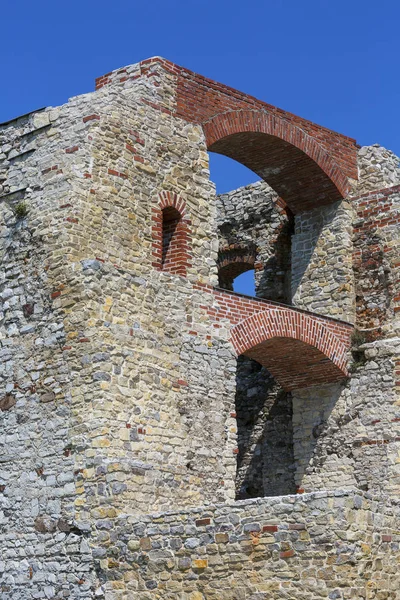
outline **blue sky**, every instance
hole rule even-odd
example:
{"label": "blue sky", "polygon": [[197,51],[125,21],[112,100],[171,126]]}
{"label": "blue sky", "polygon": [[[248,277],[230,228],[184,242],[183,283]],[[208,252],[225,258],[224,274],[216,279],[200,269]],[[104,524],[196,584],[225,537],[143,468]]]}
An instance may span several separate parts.
{"label": "blue sky", "polygon": [[[63,104],[69,97],[93,90],[95,77],[122,66],[134,63],[151,56],[158,55],[332,129],[356,138],[361,145],[379,143],[400,155],[400,124],[398,110],[400,103],[399,61],[400,57],[400,2],[396,0],[334,0],[249,0],[245,1],[205,0],[198,2],[179,0],[138,1],[134,0],[71,0],[64,2],[45,0],[4,0],[1,8],[2,34],[2,65],[0,103],[0,122],[43,106]],[[226,191],[258,179],[250,172],[227,159],[213,155],[211,161],[211,174],[219,191]]]}

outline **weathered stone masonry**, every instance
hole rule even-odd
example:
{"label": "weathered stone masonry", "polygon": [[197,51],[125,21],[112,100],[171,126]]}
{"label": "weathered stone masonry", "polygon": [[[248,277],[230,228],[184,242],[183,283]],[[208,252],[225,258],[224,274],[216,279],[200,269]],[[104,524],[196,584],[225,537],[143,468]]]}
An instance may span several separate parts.
{"label": "weathered stone masonry", "polygon": [[[212,599],[311,598],[396,599],[399,558],[400,427],[399,258],[400,172],[398,158],[379,146],[358,149],[354,141],[156,57],[98,78],[95,93],[73,98],[64,106],[34,112],[0,125],[1,274],[0,279],[0,443],[0,589],[2,598]],[[222,152],[253,169],[264,181],[217,197],[209,178],[208,151]],[[233,278],[248,268],[255,268],[257,299],[232,293]]]}

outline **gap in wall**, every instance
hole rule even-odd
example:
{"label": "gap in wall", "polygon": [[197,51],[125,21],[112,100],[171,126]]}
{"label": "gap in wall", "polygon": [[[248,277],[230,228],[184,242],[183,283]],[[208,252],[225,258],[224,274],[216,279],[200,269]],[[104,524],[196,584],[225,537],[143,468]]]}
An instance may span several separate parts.
{"label": "gap in wall", "polygon": [[255,269],[250,270],[245,272],[240,275],[234,279],[233,284],[233,291],[244,294],[255,297],[256,296],[255,283]]}
{"label": "gap in wall", "polygon": [[210,179],[216,186],[216,190],[217,194],[222,194],[250,184],[260,180],[260,177],[255,173],[240,163],[226,156],[211,152],[209,152],[209,159]]}

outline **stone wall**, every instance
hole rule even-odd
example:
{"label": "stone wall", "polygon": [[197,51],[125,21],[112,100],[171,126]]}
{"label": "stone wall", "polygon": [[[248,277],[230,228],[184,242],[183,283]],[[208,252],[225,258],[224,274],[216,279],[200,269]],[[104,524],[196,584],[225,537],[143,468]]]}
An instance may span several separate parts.
{"label": "stone wall", "polygon": [[[290,303],[290,277],[292,216],[283,208],[277,195],[263,180],[255,183],[231,192],[217,196],[217,221],[220,252],[228,255],[230,248],[235,261],[235,251],[237,247],[250,251],[254,249],[254,261],[255,275],[256,296],[280,302]],[[244,271],[248,266],[244,265]]]}
{"label": "stone wall", "polygon": [[86,529],[76,527],[74,503],[76,499],[74,461],[71,451],[70,425],[73,419],[71,389],[71,373],[63,349],[67,337],[62,316],[53,305],[53,277],[60,273],[63,262],[63,249],[66,238],[60,225],[60,205],[64,203],[70,189],[68,180],[59,172],[41,179],[40,172],[46,168],[51,152],[56,163],[58,141],[53,128],[55,113],[50,111],[29,115],[3,127],[0,135],[1,179],[0,230],[0,255],[2,267],[0,278],[0,447],[0,532],[1,542],[0,575],[0,594],[2,598],[51,598],[65,594],[78,598],[92,598],[93,561],[90,549],[85,539]]}
{"label": "stone wall", "polygon": [[292,295],[292,301],[294,305],[309,310],[353,323],[355,318],[355,302],[354,279],[352,267],[352,205],[344,201],[327,207],[323,207],[300,213],[295,216],[295,230],[292,239],[292,269],[291,273]]}
{"label": "stone wall", "polygon": [[339,488],[372,490],[395,497],[400,493],[400,399],[398,382],[399,338],[359,346],[357,361],[353,361],[351,379],[344,385],[313,387],[293,392],[293,426],[294,454],[296,469],[295,479],[298,486],[306,490]]}
{"label": "stone wall", "polygon": [[[231,345],[221,337],[215,340],[209,333],[207,314],[199,305],[213,303],[209,293],[194,292],[189,280],[216,283],[216,242],[213,235],[213,187],[208,180],[207,155],[196,126],[171,120],[154,108],[143,111],[140,98],[154,99],[161,81],[154,79],[121,95],[108,90],[70,100],[68,104],[3,126],[2,163],[4,270],[1,291],[3,300],[2,345],[2,440],[7,450],[2,457],[1,483],[5,511],[1,531],[8,544],[1,579],[5,592],[30,598],[33,593],[58,594],[69,591],[75,598],[93,594],[90,555],[80,536],[97,514],[116,515],[120,511],[147,512],[149,506],[169,508],[174,501],[189,504],[234,498],[235,436],[233,424],[235,367]],[[191,264],[186,279],[152,269],[152,206],[159,206],[159,192],[167,189],[184,194],[191,223]],[[18,224],[11,210],[24,200],[27,215]],[[211,374],[208,390],[199,376],[208,365]],[[27,556],[24,548],[16,550],[18,540],[31,541]],[[17,512],[10,510],[18,497]],[[164,99],[168,82],[163,82]]]}
{"label": "stone wall", "polygon": [[399,523],[398,500],[390,502],[367,494],[336,491],[244,501],[217,506],[211,505],[185,511],[152,514],[140,519],[122,514],[109,529],[107,522],[101,523],[103,538],[109,542],[93,550],[102,574],[103,589],[109,598],[123,600],[134,597],[146,600],[154,598],[196,600],[266,600],[284,598],[371,600],[376,599],[396,600],[400,581],[398,570],[399,556]]}
{"label": "stone wall", "polygon": [[[389,555],[369,543],[397,528],[395,517],[390,527],[381,516],[382,507],[369,498],[357,499],[351,493],[234,503],[235,496],[277,495],[301,489],[356,488],[395,495],[399,492],[398,378],[400,359],[397,335],[397,189],[352,199],[359,219],[370,210],[351,240],[353,215],[346,201],[296,214],[293,237],[291,214],[266,184],[259,183],[217,198],[208,171],[207,136],[200,123],[181,118],[177,73],[157,60],[146,67],[138,65],[94,93],[71,99],[66,105],[34,113],[0,126],[0,228],[2,271],[0,277],[0,444],[0,529],[1,534],[0,589],[5,598],[81,598],[176,597],[177,592],[187,599],[273,594],[294,597],[301,574],[304,592],[321,597],[319,578],[327,582],[321,592],[334,598],[366,597],[362,590],[391,599]],[[286,390],[311,383],[308,358],[323,381],[344,379],[350,326],[322,316],[354,320],[356,293],[359,325],[378,327],[380,340],[354,348],[354,373],[348,383],[283,392],[262,368],[243,360],[237,370],[237,354],[269,351]],[[248,249],[254,260],[259,299],[250,299],[214,289],[218,284],[218,249],[233,250]],[[176,207],[185,207],[184,263],[174,273],[163,268],[160,216],[172,196]],[[289,302],[290,263],[295,305],[318,312],[320,317],[266,302],[262,298]],[[369,573],[364,554],[383,565],[380,577],[357,578],[357,565]],[[342,137],[348,175],[353,175],[353,141]],[[385,261],[368,269],[378,234]],[[307,543],[320,563],[301,571],[301,562],[309,560]],[[365,533],[365,549],[354,530],[344,525],[344,517]],[[157,529],[157,521],[174,526],[172,546],[170,531]],[[393,159],[381,171],[393,180]],[[175,509],[177,513],[148,517],[149,512]],[[387,217],[376,213],[388,204]],[[355,242],[354,273],[350,261]]]}
{"label": "stone wall", "polygon": [[354,191],[355,195],[362,195],[371,191],[394,186],[400,184],[400,159],[394,153],[378,144],[361,147],[358,152],[358,166],[359,176],[357,184]]}
{"label": "stone wall", "polygon": [[236,397],[235,401],[237,428],[238,460],[236,482],[236,495],[238,499],[267,496],[274,496],[295,493],[293,443],[292,418],[292,396],[280,387],[267,370],[258,363],[244,356],[238,358],[236,382]]}

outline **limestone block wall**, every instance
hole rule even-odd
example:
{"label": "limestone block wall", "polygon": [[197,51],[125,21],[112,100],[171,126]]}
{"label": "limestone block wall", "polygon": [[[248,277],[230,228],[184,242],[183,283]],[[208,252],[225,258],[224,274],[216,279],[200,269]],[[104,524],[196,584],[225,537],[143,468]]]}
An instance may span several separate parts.
{"label": "limestone block wall", "polygon": [[0,278],[0,522],[1,554],[0,563],[0,595],[4,598],[54,597],[59,593],[81,598],[90,598],[93,575],[92,555],[85,538],[86,529],[76,527],[74,503],[76,498],[74,460],[70,450],[70,426],[72,418],[71,373],[63,348],[66,342],[66,333],[62,316],[53,305],[54,279],[62,270],[65,239],[59,207],[71,191],[68,179],[58,169],[41,177],[41,171],[46,169],[51,156],[56,161],[60,153],[59,140],[53,126],[56,116],[53,111],[30,114],[0,128],[0,171],[1,189],[0,218],[0,254],[2,267]]}
{"label": "limestone block wall", "polygon": [[400,490],[400,401],[398,381],[398,368],[400,347],[398,338],[362,345],[363,360],[354,364],[351,379],[344,385],[313,387],[293,392],[293,428],[294,454],[296,469],[295,479],[298,486],[307,491],[315,489],[333,489],[338,488],[373,490],[396,497]]}
{"label": "limestone block wall", "polygon": [[352,223],[353,215],[351,203],[343,201],[332,205],[318,208],[295,215],[295,231],[292,237],[292,260],[291,283],[292,301],[295,306],[353,323],[355,316],[355,301],[354,278],[352,267]]}
{"label": "limestone block wall", "polygon": [[[253,263],[249,268],[254,267],[256,291],[257,296],[275,301],[290,303],[291,242],[292,224],[292,216],[283,207],[278,195],[263,180],[231,192],[217,196],[216,213],[220,251],[229,257],[229,248],[239,247],[255,253]],[[231,259],[235,260],[235,251]]]}
{"label": "limestone block wall", "polygon": [[[4,261],[7,265],[1,285],[3,302],[2,439],[8,450],[2,458],[1,499],[4,504],[3,531],[7,544],[6,563],[1,563],[3,592],[29,597],[36,592],[53,595],[68,592],[78,598],[93,594],[91,555],[82,534],[103,517],[113,518],[120,510],[147,511],[149,506],[168,507],[175,501],[193,504],[209,498],[221,501],[234,496],[235,449],[233,352],[222,327],[217,341],[210,335],[207,312],[199,306],[213,301],[209,294],[194,293],[189,279],[216,283],[216,241],[212,235],[213,187],[209,182],[207,157],[196,126],[173,121],[157,109],[143,109],[143,96],[148,93],[153,101],[159,82],[153,77],[151,92],[137,81],[134,92],[118,95],[111,90],[72,99],[68,104],[2,127],[2,181]],[[191,269],[186,280],[152,268],[153,233],[152,207],[159,204],[159,192],[168,188],[184,195],[191,222]],[[18,224],[11,210],[24,200],[27,215]],[[198,376],[207,365],[210,373],[208,390]],[[20,497],[14,517],[11,502]],[[16,540],[31,540],[28,550]]]}
{"label": "limestone block wall", "polygon": [[400,582],[398,570],[399,558],[399,523],[398,500],[388,501],[367,494],[337,491],[243,501],[232,504],[204,506],[191,510],[152,514],[139,520],[128,515],[121,515],[110,532],[110,544],[96,547],[94,554],[102,572],[102,587],[109,598],[123,600],[134,597],[146,600],[157,598],[197,600],[266,600],[282,598],[335,599],[396,599]]}

